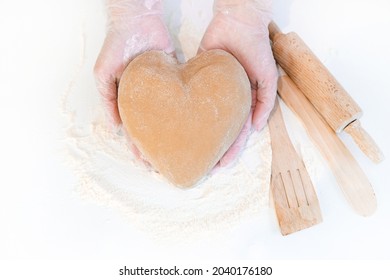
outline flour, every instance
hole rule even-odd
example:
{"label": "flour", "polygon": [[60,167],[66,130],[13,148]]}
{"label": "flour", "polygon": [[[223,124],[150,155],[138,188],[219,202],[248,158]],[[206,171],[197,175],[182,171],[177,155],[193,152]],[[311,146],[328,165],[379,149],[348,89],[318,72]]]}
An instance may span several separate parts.
{"label": "flour", "polygon": [[[226,228],[237,223],[240,219],[258,213],[263,207],[267,207],[271,152],[269,142],[268,130],[252,134],[245,150],[236,164],[231,168],[217,170],[214,174],[210,175],[194,188],[187,190],[182,190],[173,186],[156,173],[136,161],[130,152],[128,143],[124,136],[113,133],[110,128],[106,125],[103,111],[96,107],[95,115],[89,116],[93,120],[78,123],[69,117],[70,124],[68,129],[67,148],[70,163],[81,181],[76,190],[82,197],[118,209],[125,215],[125,219],[156,237],[165,239],[169,236],[176,238],[206,235]],[[65,108],[69,116],[71,105],[67,102]],[[67,100],[74,94],[81,94],[75,91],[70,93]]]}
{"label": "flour", "polygon": [[[242,154],[232,167],[215,171],[192,189],[184,190],[174,187],[154,171],[136,161],[131,152],[129,144],[123,135],[114,133],[106,124],[103,108],[99,102],[99,95],[93,82],[92,71],[95,57],[83,55],[79,67],[64,97],[63,110],[67,120],[67,129],[66,148],[69,164],[79,178],[78,193],[81,197],[119,210],[125,220],[142,230],[147,234],[160,239],[171,240],[198,238],[215,233],[220,233],[246,218],[255,216],[269,206],[269,181],[271,169],[271,151],[268,129],[252,133]],[[201,12],[202,3],[195,7],[192,1],[182,1],[181,16],[179,22],[177,14],[167,12],[169,24],[179,55],[185,60],[195,55],[202,35],[211,17]],[[86,44],[85,53],[92,52],[99,46]],[[88,33],[84,36],[88,39]]]}

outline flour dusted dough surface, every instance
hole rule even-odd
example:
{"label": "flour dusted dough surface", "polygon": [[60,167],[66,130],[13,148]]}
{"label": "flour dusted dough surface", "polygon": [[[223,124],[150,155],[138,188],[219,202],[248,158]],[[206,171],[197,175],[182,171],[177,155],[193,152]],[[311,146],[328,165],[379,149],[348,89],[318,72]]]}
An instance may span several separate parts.
{"label": "flour dusted dough surface", "polygon": [[233,56],[221,50],[212,50],[201,54],[192,59],[185,64],[178,64],[176,59],[159,51],[150,51],[140,55],[131,62],[123,74],[119,87],[119,95],[118,100],[119,110],[124,127],[134,143],[156,170],[174,184],[183,187],[189,187],[195,184],[211,170],[238,136],[249,114],[251,103],[250,83],[243,68]]}

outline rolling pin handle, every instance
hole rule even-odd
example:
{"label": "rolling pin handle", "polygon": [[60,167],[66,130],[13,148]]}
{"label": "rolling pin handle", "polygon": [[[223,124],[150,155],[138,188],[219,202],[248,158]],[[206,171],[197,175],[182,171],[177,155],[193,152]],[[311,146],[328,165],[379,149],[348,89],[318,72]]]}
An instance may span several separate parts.
{"label": "rolling pin handle", "polygon": [[349,134],[360,149],[367,157],[375,163],[380,163],[384,159],[384,155],[378,146],[372,138],[363,128],[359,120],[355,120],[345,127],[344,131]]}

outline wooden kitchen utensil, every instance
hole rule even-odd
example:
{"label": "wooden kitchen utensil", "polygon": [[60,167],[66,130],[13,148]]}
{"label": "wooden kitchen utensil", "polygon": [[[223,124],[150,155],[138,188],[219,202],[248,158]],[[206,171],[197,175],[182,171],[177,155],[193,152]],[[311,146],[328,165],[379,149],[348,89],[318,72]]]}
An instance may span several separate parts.
{"label": "wooden kitchen utensil", "polygon": [[309,136],[315,144],[327,162],[347,200],[355,211],[362,216],[368,216],[374,213],[376,209],[376,199],[375,194],[368,179],[350,152],[328,124],[321,116],[310,102],[284,71],[279,66],[280,75],[278,83],[278,93],[287,105],[301,120]]}
{"label": "wooden kitchen utensil", "polygon": [[333,130],[337,133],[344,131],[350,135],[361,150],[373,161],[377,163],[383,160],[384,156],[374,141],[366,131],[362,128],[358,119],[362,116],[362,110],[352,98],[297,34],[293,32],[287,34],[283,34],[275,23],[271,22],[269,26],[270,36],[273,43],[272,47],[274,56],[276,60],[298,87],[302,91]]}
{"label": "wooden kitchen utensil", "polygon": [[322,221],[322,217],[316,193],[306,169],[304,163],[295,150],[289,138],[284,122],[281,110],[277,100],[276,99],[275,107],[268,121],[268,124],[271,136],[272,158],[271,192],[272,192],[275,209],[280,228],[282,234],[285,235],[316,225]]}

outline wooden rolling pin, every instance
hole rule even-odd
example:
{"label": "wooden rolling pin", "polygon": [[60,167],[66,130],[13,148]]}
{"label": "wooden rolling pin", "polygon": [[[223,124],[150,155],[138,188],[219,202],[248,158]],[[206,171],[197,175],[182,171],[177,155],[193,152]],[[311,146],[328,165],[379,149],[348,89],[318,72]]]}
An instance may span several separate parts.
{"label": "wooden rolling pin", "polygon": [[368,216],[373,214],[376,209],[376,197],[373,189],[368,179],[355,159],[345,145],[302,92],[288,76],[279,68],[280,75],[278,83],[278,92],[282,99],[287,105],[300,119],[305,127],[308,134],[325,159],[346,199],[355,211],[357,213],[363,216]]}
{"label": "wooden rolling pin", "polygon": [[293,32],[287,34],[283,34],[275,23],[271,22],[269,26],[270,38],[273,43],[272,47],[274,56],[277,62],[305,95],[334,131],[337,133],[344,131],[350,135],[358,146],[372,161],[377,163],[383,160],[384,156],[375,142],[365,130],[361,126],[359,119],[362,115],[362,110],[352,98],[297,34]]}

